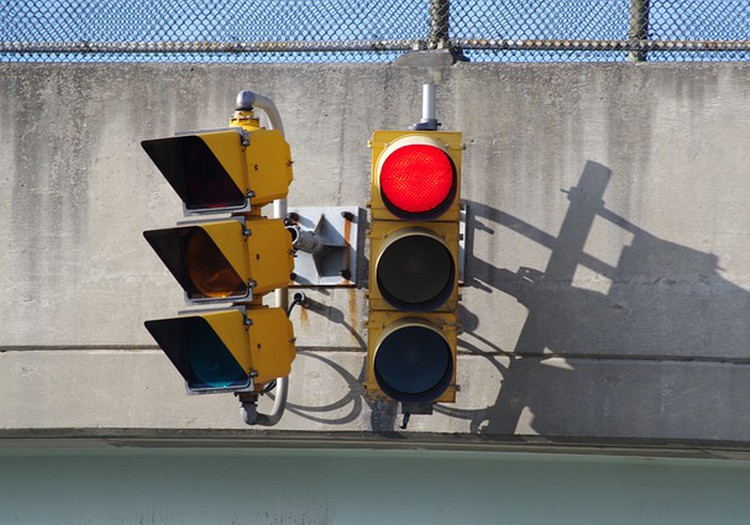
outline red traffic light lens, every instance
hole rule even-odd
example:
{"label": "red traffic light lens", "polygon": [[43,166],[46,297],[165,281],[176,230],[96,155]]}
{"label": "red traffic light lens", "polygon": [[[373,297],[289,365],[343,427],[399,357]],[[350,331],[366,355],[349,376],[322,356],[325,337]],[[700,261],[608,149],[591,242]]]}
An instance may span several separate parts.
{"label": "red traffic light lens", "polygon": [[438,147],[424,144],[412,144],[403,146],[390,154],[384,161],[379,175],[381,192],[387,207],[395,214],[403,218],[420,218],[441,213],[452,203],[456,190],[456,177],[454,165],[446,153]]}

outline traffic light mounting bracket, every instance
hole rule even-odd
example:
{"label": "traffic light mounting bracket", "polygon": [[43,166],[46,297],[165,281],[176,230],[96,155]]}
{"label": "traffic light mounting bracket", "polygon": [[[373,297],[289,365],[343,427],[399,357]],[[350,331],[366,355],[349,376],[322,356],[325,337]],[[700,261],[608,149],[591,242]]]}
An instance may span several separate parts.
{"label": "traffic light mounting bracket", "polygon": [[291,286],[355,286],[357,282],[359,244],[360,208],[355,206],[343,206],[341,207],[290,207],[286,220],[287,228],[292,236],[295,253],[295,266]]}
{"label": "traffic light mounting bracket", "polygon": [[465,285],[466,260],[467,256],[467,251],[466,247],[467,243],[467,223],[469,211],[469,205],[464,201],[460,201],[459,237],[459,245],[458,258],[459,266],[458,283],[459,287]]}

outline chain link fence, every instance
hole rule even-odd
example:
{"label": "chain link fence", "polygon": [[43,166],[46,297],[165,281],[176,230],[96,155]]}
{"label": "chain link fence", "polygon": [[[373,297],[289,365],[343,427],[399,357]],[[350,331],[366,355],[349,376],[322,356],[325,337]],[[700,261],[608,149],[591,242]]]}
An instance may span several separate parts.
{"label": "chain link fence", "polygon": [[410,51],[446,49],[460,60],[526,62],[651,61],[750,61],[750,0],[150,0],[0,0],[0,62],[126,61],[131,62],[389,62]]}

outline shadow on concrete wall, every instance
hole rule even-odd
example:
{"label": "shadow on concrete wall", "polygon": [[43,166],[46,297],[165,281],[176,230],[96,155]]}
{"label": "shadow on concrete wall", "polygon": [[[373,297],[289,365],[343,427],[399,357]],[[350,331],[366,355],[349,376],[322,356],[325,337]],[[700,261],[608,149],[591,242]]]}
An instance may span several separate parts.
{"label": "shadow on concrete wall", "polygon": [[[529,311],[514,348],[505,350],[481,334],[480,323],[493,322],[490,315],[472,312],[462,305],[459,314],[464,331],[459,340],[459,350],[485,358],[498,372],[501,384],[496,400],[487,399],[488,407],[470,410],[448,405],[437,406],[435,411],[470,422],[470,432],[491,435],[538,434],[544,436],[689,438],[691,431],[702,437],[703,429],[717,427],[714,436],[719,439],[750,431],[750,422],[730,426],[738,407],[727,407],[724,414],[713,397],[732,385],[719,385],[727,376],[705,377],[705,368],[691,367],[675,372],[674,363],[699,364],[748,362],[750,294],[719,275],[718,257],[658,238],[607,209],[603,197],[613,172],[599,163],[587,162],[576,187],[566,191],[570,205],[557,236],[553,236],[516,217],[485,205],[469,202],[466,250],[467,254],[465,283],[481,292],[510,294]],[[397,402],[373,401],[363,395],[364,365],[358,378],[327,357],[309,352],[308,357],[322,360],[345,379],[350,388],[344,398],[320,407],[288,406],[288,410],[315,422],[340,425],[357,419],[366,403],[371,407],[370,430],[393,437],[399,418]],[[513,271],[480,259],[473,254],[473,242],[476,231],[494,235],[493,225],[510,229],[550,249],[550,257],[544,270],[523,267]],[[596,217],[633,235],[631,243],[623,247],[615,267],[584,251]],[[310,309],[349,330],[365,353],[367,344],[339,309],[313,301]],[[582,265],[610,283],[606,293],[580,287],[573,277]],[[351,405],[346,415],[330,417],[330,413]],[[550,367],[550,357],[559,363]]]}
{"label": "shadow on concrete wall", "polygon": [[[509,294],[528,309],[526,321],[512,352],[479,335],[479,316],[463,307],[460,313],[465,332],[458,343],[463,350],[486,357],[500,373],[502,385],[496,400],[486,409],[468,411],[444,406],[438,410],[450,415],[471,420],[471,432],[508,435],[518,433],[522,411],[529,411],[523,432],[551,436],[589,436],[686,437],[685,418],[703,418],[706,424],[726,425],[727,417],[711,409],[711,395],[723,387],[710,388],[710,379],[701,385],[693,373],[644,375],[644,361],[666,362],[711,362],[740,361],[748,359],[750,294],[720,276],[717,256],[657,238],[607,209],[602,197],[612,174],[607,167],[588,161],[577,186],[567,192],[570,206],[556,238],[519,219],[481,204],[470,203],[469,231],[491,230],[486,221],[510,228],[552,250],[546,269],[519,268],[515,273],[472,256],[472,234],[467,241],[467,284],[490,293],[496,290]],[[632,234],[632,244],[623,248],[617,265],[613,267],[583,252],[596,216]],[[611,282],[607,293],[576,287],[573,280],[579,264],[587,267]],[[575,366],[548,366],[549,357],[576,358]],[[610,366],[618,358],[623,366]],[[491,319],[483,314],[481,323]]]}
{"label": "shadow on concrete wall", "polygon": [[[324,406],[305,406],[293,403],[287,403],[287,410],[313,422],[336,425],[348,423],[360,417],[364,402],[370,407],[370,429],[374,432],[390,435],[395,429],[398,416],[398,403],[386,399],[372,398],[366,395],[363,386],[366,373],[366,359],[363,359],[363,365],[357,378],[339,364],[319,353],[313,352],[304,352],[305,357],[319,360],[346,381],[348,388],[346,395]],[[342,311],[330,305],[321,303],[310,299],[306,307],[310,310],[326,317],[330,322],[341,325],[353,336],[364,355],[367,351],[367,344],[365,340],[346,319]],[[330,413],[350,406],[345,416],[330,417]]]}

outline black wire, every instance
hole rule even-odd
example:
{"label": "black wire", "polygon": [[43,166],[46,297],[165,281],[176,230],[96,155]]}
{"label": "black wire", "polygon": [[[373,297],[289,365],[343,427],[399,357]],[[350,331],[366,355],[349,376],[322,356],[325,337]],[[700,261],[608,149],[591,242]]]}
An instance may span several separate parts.
{"label": "black wire", "polygon": [[[289,317],[294,307],[302,302],[304,295],[302,297],[293,299],[289,306],[287,310],[287,317]],[[276,379],[267,384],[263,390],[264,393],[267,393],[274,389],[276,385]]]}
{"label": "black wire", "polygon": [[294,307],[302,301],[296,299],[292,301],[287,310],[287,316],[289,317]]}

